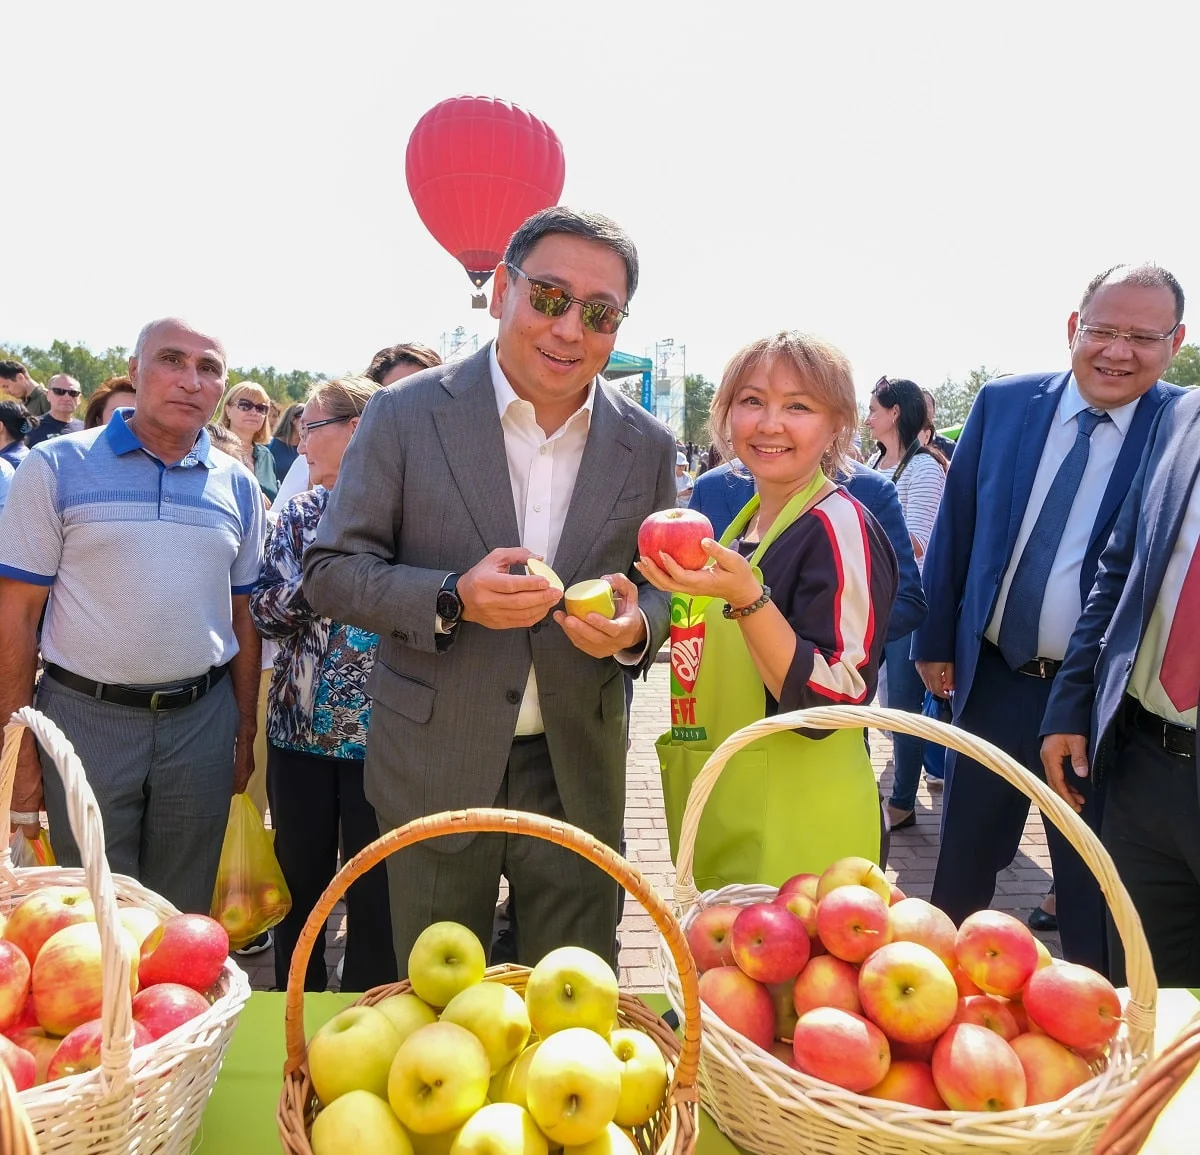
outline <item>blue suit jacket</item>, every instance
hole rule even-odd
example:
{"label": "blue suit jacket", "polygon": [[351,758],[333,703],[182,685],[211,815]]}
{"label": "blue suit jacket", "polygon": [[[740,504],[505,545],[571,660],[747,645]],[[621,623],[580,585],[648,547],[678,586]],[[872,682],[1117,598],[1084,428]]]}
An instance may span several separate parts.
{"label": "blue suit jacket", "polygon": [[1198,389],[1161,408],[1144,456],[1109,543],[1101,557],[1098,577],[1071,640],[1064,664],[1055,681],[1041,732],[1089,734],[1094,775],[1099,777],[1135,661],[1200,470],[1200,393]]}
{"label": "blue suit jacket", "polygon": [[[918,660],[954,663],[955,716],[966,702],[972,686],[979,653],[1020,528],[1048,433],[1070,373],[1013,376],[990,382],[981,389],[960,435],[924,565],[924,588],[930,612],[914,638],[912,656]],[[1182,390],[1160,381],[1140,399],[1101,502],[1081,569],[1080,588],[1082,605],[1094,582],[1100,554],[1111,535],[1120,506],[1131,485],[1156,414],[1165,401]]]}
{"label": "blue suit jacket", "polygon": [[[926,604],[908,530],[894,485],[887,478],[859,463],[854,463],[852,474],[844,483],[847,490],[876,520],[884,531],[897,557],[899,578],[886,640],[890,642],[910,634],[925,617]],[[746,474],[736,472],[726,463],[702,474],[696,481],[688,508],[704,513],[713,525],[715,535],[718,539],[755,492],[754,480]]]}

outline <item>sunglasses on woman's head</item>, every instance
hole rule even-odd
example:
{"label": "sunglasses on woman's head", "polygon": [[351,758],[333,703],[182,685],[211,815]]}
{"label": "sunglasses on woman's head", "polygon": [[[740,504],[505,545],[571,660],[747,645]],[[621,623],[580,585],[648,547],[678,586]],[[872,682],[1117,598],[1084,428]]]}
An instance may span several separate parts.
{"label": "sunglasses on woman's head", "polygon": [[253,411],[263,415],[269,414],[270,404],[256,403],[248,399],[240,399],[235,402],[235,407],[244,412],[249,412]]}

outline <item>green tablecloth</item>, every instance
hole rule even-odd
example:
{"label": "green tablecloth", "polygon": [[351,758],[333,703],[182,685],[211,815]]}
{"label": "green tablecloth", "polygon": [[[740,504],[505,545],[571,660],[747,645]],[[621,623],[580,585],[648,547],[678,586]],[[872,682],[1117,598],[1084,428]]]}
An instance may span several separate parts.
{"label": "green tablecloth", "polygon": [[[281,1151],[275,1117],[282,1087],[285,1050],[283,1022],[285,997],[282,993],[255,992],[243,1010],[204,1118],[196,1150],[204,1155],[233,1155],[244,1152],[260,1155]],[[338,1011],[355,1000],[354,994],[309,994],[305,1000],[305,1033],[307,1037]],[[739,1149],[729,1142],[703,1112],[696,1155],[739,1155]],[[646,996],[646,1002],[659,1012],[667,1008],[665,996]]]}

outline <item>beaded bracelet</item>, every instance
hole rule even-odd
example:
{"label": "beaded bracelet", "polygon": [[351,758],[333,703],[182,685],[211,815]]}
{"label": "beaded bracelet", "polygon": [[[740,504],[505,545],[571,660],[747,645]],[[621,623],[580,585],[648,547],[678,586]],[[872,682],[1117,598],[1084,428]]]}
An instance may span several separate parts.
{"label": "beaded bracelet", "polygon": [[770,601],[771,595],[770,587],[764,583],[762,587],[762,592],[758,599],[744,607],[735,609],[727,602],[722,609],[722,613],[725,618],[730,619],[748,617],[762,608]]}

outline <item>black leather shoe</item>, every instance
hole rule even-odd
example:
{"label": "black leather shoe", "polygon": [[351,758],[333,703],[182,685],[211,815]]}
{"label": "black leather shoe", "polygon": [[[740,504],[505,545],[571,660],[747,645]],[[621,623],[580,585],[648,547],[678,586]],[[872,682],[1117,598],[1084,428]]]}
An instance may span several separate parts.
{"label": "black leather shoe", "polygon": [[1038,907],[1031,912],[1027,919],[1027,924],[1032,930],[1042,932],[1051,932],[1059,930],[1056,915],[1049,913]]}
{"label": "black leather shoe", "polygon": [[894,831],[908,828],[916,825],[915,809],[904,812],[888,803],[887,810],[890,830]]}

